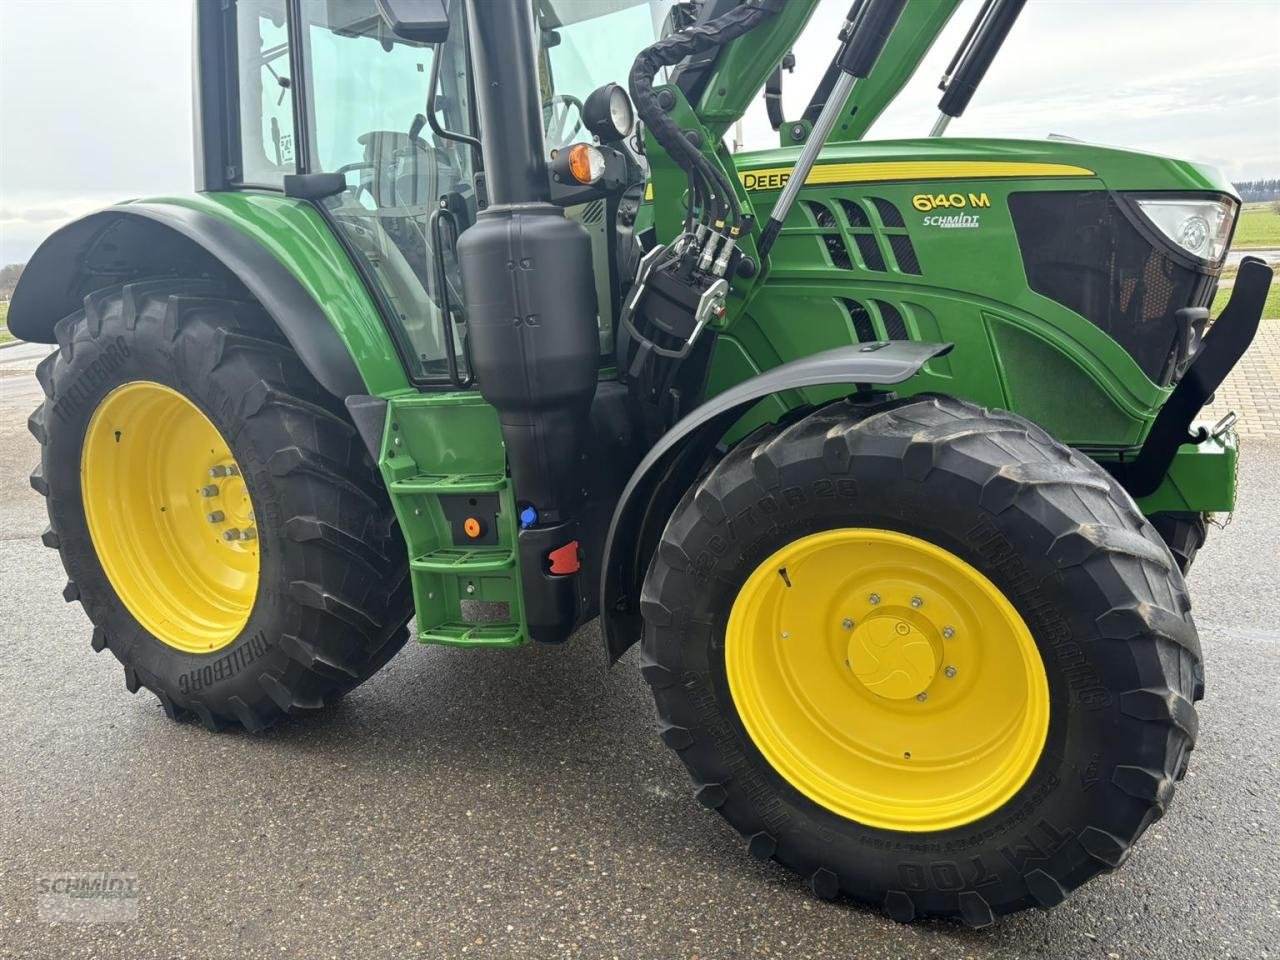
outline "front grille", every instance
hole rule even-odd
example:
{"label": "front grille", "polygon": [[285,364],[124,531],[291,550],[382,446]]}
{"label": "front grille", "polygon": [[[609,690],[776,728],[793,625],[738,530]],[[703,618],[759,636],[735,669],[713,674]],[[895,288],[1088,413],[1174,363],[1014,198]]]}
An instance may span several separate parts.
{"label": "front grille", "polygon": [[1016,193],[1008,201],[1030,288],[1085,317],[1123,346],[1152,381],[1166,385],[1173,375],[1180,335],[1174,313],[1183,307],[1202,305],[1213,284],[1197,271],[1172,259],[1137,229],[1114,196],[1101,190]]}

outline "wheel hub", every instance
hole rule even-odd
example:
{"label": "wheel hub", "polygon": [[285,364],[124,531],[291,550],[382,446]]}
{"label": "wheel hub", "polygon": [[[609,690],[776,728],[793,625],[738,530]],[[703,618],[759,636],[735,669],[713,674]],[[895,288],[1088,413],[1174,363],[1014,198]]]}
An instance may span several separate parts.
{"label": "wheel hub", "polygon": [[848,644],[848,661],[854,676],[874,695],[893,700],[914,699],[932,684],[942,665],[942,647],[940,637],[931,628],[927,633],[906,619],[890,614],[869,617],[855,628]]}

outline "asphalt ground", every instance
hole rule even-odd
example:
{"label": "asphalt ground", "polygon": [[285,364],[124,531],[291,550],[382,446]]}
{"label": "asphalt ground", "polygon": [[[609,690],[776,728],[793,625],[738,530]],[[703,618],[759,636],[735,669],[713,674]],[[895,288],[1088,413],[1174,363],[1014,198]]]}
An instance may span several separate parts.
{"label": "asphalt ground", "polygon": [[[258,735],[208,733],[197,725],[170,723],[150,693],[127,694],[118,662],[89,647],[90,626],[77,604],[62,601],[63,573],[56,553],[40,545],[44,506],[26,482],[38,452],[24,425],[39,390],[22,368],[38,359],[32,347],[0,349],[0,957],[254,958],[267,957],[988,958],[1267,958],[1280,938],[1280,694],[1280,438],[1244,441],[1238,513],[1226,529],[1214,530],[1191,578],[1209,680],[1198,747],[1168,815],[1150,829],[1123,870],[1094,880],[1055,911],[1020,914],[977,933],[945,922],[901,926],[858,904],[818,901],[787,870],[749,859],[737,834],[693,798],[683,766],[654,736],[653,709],[632,653],[608,671],[594,624],[561,647],[485,652],[410,645],[383,671],[328,712]],[[137,919],[120,923],[48,923],[37,914],[38,879],[57,872],[127,870],[138,876]]]}

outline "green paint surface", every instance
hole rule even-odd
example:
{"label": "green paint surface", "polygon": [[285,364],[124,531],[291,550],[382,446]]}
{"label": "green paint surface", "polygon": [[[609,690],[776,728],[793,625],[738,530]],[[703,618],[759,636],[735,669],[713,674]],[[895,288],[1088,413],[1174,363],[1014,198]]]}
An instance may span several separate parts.
{"label": "green paint surface", "polygon": [[321,215],[309,203],[266,192],[239,191],[147,199],[141,202],[176,205],[199,210],[229,222],[261,244],[299,281],[320,307],[350,352],[370,395],[389,396],[412,389],[391,339],[361,276]]}

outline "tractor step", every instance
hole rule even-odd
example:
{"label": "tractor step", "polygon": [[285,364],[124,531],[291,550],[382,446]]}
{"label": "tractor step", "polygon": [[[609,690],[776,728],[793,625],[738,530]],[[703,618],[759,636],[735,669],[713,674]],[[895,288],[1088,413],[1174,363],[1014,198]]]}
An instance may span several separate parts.
{"label": "tractor step", "polygon": [[[505,452],[495,409],[474,391],[443,394],[417,394],[391,398],[384,432],[380,467],[408,548],[420,642],[464,646],[516,646],[526,641],[516,547],[519,527],[513,493],[507,478]],[[481,543],[471,542],[475,529],[483,530]],[[465,517],[473,529],[469,533],[461,519]]]}
{"label": "tractor step", "polygon": [[521,645],[525,642],[523,629],[519,624],[509,623],[483,623],[447,622],[419,632],[419,642],[470,647],[486,646],[497,647],[509,647]]}
{"label": "tractor step", "polygon": [[434,572],[463,574],[496,572],[515,569],[515,554],[507,547],[447,547],[411,560],[411,569]]}
{"label": "tractor step", "polygon": [[498,493],[507,487],[506,477],[501,474],[430,474],[415,476],[391,482],[390,487],[393,494],[413,494],[417,493],[440,494],[457,494]]}

